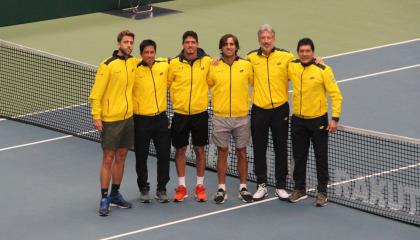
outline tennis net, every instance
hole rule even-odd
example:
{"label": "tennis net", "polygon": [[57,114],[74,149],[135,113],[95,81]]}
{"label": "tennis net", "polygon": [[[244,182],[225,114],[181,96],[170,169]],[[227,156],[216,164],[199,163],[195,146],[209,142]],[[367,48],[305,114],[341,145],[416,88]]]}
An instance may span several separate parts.
{"label": "tennis net", "polygon": [[[341,126],[338,132],[330,136],[329,149],[329,167],[331,180],[328,190],[329,199],[334,202],[371,213],[413,224],[420,226],[420,140],[391,135],[349,127]],[[97,67],[5,41],[0,40],[0,82],[1,86],[0,103],[0,117],[35,125],[95,141],[100,141],[100,135],[93,127],[88,98]],[[309,194],[314,196],[316,187],[316,168],[312,149],[311,148],[308,162],[307,185]],[[267,155],[269,184],[275,187],[274,164],[274,151],[270,133]],[[216,146],[210,145],[206,147],[208,169],[216,170]],[[228,174],[238,176],[233,143],[231,140]],[[256,181],[256,177],[253,173],[254,157],[253,159],[252,144],[248,148],[249,180]],[[294,162],[291,155],[291,146],[289,138],[289,173],[287,183],[287,189],[293,189],[292,175]],[[194,164],[194,153],[190,145],[186,155],[190,164]],[[173,114],[173,110],[169,106],[168,113],[169,117]],[[170,157],[174,160],[174,148]],[[152,147],[151,154],[156,153]]]}

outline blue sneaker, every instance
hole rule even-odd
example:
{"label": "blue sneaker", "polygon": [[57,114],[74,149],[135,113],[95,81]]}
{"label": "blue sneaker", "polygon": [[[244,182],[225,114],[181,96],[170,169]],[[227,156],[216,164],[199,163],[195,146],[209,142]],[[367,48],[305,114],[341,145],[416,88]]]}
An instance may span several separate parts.
{"label": "blue sneaker", "polygon": [[121,208],[131,208],[132,206],[132,204],[131,203],[126,201],[120,193],[118,192],[119,193],[115,196],[111,196],[110,199],[110,204],[111,206],[115,206]]}
{"label": "blue sneaker", "polygon": [[110,203],[109,198],[102,198],[100,202],[100,207],[98,211],[99,215],[102,216],[108,216],[110,211]]}

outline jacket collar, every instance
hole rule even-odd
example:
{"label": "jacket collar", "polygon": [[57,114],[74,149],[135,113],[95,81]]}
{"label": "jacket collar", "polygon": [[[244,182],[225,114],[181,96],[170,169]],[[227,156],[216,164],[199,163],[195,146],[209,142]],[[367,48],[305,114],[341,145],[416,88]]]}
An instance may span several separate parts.
{"label": "jacket collar", "polygon": [[130,59],[128,58],[133,58],[131,57],[133,56],[129,55],[126,57],[118,55],[119,50],[114,50],[113,54],[111,55],[114,57],[118,59],[125,60]]}
{"label": "jacket collar", "polygon": [[190,61],[186,58],[182,50],[181,53],[177,56],[179,57],[181,62],[185,61],[190,63],[192,65],[195,61],[200,59],[207,55],[203,49],[199,48],[197,50],[197,58]]}

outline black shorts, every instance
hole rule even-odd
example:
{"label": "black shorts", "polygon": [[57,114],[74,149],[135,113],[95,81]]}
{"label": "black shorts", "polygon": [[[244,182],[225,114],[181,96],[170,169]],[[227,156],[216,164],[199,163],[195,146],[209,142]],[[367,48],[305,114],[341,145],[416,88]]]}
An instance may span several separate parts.
{"label": "black shorts", "polygon": [[195,146],[204,146],[208,144],[208,120],[209,116],[207,111],[192,115],[186,115],[175,113],[172,119],[171,128],[171,135],[172,145],[177,149],[188,145],[189,141],[190,131],[192,136],[192,144]]}

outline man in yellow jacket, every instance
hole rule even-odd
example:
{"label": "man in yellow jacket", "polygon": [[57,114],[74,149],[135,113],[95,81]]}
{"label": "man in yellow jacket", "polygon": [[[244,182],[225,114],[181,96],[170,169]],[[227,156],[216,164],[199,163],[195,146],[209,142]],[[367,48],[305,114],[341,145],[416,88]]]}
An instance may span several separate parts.
{"label": "man in yellow jacket", "polygon": [[170,60],[168,77],[168,81],[170,88],[170,95],[174,111],[171,126],[171,134],[172,144],[176,149],[176,163],[179,185],[176,190],[173,200],[177,202],[183,201],[188,195],[185,180],[185,169],[186,161],[185,156],[189,139],[191,133],[194,150],[196,156],[197,182],[195,189],[195,194],[196,200],[200,202],[207,201],[207,197],[204,185],[204,176],[206,161],[204,148],[208,143],[208,94],[207,75],[211,60],[201,48],[198,48],[198,35],[193,31],[187,31],[182,36],[183,51],[176,57]]}
{"label": "man in yellow jacket", "polygon": [[212,136],[212,141],[217,147],[217,161],[218,189],[213,200],[218,204],[224,203],[227,198],[225,181],[225,177],[227,169],[227,159],[229,151],[229,141],[232,135],[235,143],[237,159],[238,159],[237,168],[239,173],[240,181],[239,192],[238,197],[244,202],[252,202],[252,195],[247,189],[246,180],[247,182],[248,168],[246,148],[250,141],[251,134],[250,125],[250,121],[248,116],[250,104],[249,86],[253,81],[253,72],[251,63],[237,56],[239,48],[239,43],[237,37],[231,34],[227,34],[222,36],[219,42],[219,48],[222,53],[221,61],[216,66],[211,64],[207,81],[211,87],[212,105],[214,116],[212,120],[213,129]]}
{"label": "man in yellow jacket", "polygon": [[135,133],[135,149],[136,163],[137,181],[140,192],[140,200],[145,203],[149,203],[150,199],[149,192],[150,188],[148,180],[147,158],[149,154],[150,142],[152,139],[156,150],[157,162],[157,187],[155,197],[159,202],[164,203],[168,202],[166,190],[166,185],[170,179],[169,174],[170,146],[170,136],[169,121],[166,114],[167,104],[167,80],[169,63],[167,59],[156,59],[156,43],[150,39],[141,41],[140,47],[141,61],[137,66],[135,72],[135,80],[133,90],[134,123]]}
{"label": "man in yellow jacket", "polygon": [[[134,39],[134,34],[127,30],[119,33],[117,38],[118,44],[118,50],[114,51],[113,56],[102,61],[96,74],[96,78],[89,97],[92,109],[92,115],[95,129],[101,132],[103,153],[102,163],[100,172],[101,194],[101,198],[99,212],[99,216],[108,216],[111,205],[123,208],[131,208],[131,203],[125,201],[119,191],[123,176],[125,160],[127,155],[128,149],[133,146],[133,118],[132,91],[134,80],[134,72],[137,60],[130,55],[133,49]],[[110,195],[108,197],[108,189],[112,178],[112,187]]]}
{"label": "man in yellow jacket", "polygon": [[[306,168],[310,141],[312,141],[315,155],[318,185],[315,206],[325,206],[327,203],[327,185],[329,180],[328,167],[328,134],[336,131],[341,111],[342,99],[342,95],[330,67],[324,64],[315,64],[314,53],[315,48],[312,40],[308,38],[303,38],[298,43],[297,50],[299,58],[291,62],[289,65],[288,73],[293,85],[293,112],[291,129],[292,135],[293,157],[295,161],[295,165],[293,177],[295,182],[295,189],[289,198],[289,202],[297,202],[307,198],[306,189]],[[332,105],[332,118],[328,123],[328,108],[327,95],[330,97]]]}
{"label": "man in yellow jacket", "polygon": [[251,52],[247,55],[247,59],[252,63],[254,74],[254,82],[252,96],[253,105],[251,112],[251,127],[254,157],[254,171],[257,178],[257,190],[253,196],[255,201],[261,200],[268,196],[267,189],[267,162],[266,155],[268,143],[269,130],[271,130],[275,157],[275,170],[276,190],[275,195],[282,199],[286,199],[289,195],[285,190],[288,171],[287,162],[287,148],[289,109],[288,98],[288,80],[287,69],[289,64],[295,57],[286,50],[275,48],[275,31],[269,24],[263,24],[258,31],[258,39],[260,48]]}

